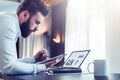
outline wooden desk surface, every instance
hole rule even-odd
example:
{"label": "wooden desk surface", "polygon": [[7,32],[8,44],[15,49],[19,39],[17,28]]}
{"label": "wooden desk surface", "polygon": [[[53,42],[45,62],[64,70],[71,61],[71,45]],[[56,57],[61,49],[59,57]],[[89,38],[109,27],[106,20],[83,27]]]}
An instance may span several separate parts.
{"label": "wooden desk surface", "polygon": [[94,77],[94,74],[90,74],[86,73],[87,74],[83,73],[78,74],[80,73],[76,73],[62,74],[52,74],[40,73],[42,74],[30,75],[10,75],[12,76],[5,75],[2,77],[6,80],[120,80],[120,74],[116,74],[108,77]]}

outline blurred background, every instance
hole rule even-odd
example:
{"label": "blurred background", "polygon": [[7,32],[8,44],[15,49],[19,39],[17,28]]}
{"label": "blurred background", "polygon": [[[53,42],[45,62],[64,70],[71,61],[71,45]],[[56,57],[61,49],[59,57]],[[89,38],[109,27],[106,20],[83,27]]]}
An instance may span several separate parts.
{"label": "blurred background", "polygon": [[[87,64],[95,59],[106,59],[108,62],[108,69],[110,73],[120,73],[120,68],[119,70],[120,64],[119,62],[120,58],[120,34],[120,6],[120,0],[63,0],[59,0],[57,4],[53,4],[48,5],[50,10],[49,15],[48,15],[40,26],[40,28],[38,32],[34,33],[26,39],[20,37],[17,44],[18,56],[22,58],[31,56],[35,55],[35,53],[41,49],[45,48],[49,51],[49,55],[52,57],[60,54],[65,53],[69,55],[72,51],[74,51],[86,49],[90,49],[91,51],[89,55],[82,66],[83,71],[87,71]],[[11,12],[15,12],[17,8],[18,5],[20,4],[21,0],[0,0],[0,11],[2,12],[6,11]],[[53,1],[58,1],[56,0],[50,0]],[[65,60],[67,57],[66,55]]]}

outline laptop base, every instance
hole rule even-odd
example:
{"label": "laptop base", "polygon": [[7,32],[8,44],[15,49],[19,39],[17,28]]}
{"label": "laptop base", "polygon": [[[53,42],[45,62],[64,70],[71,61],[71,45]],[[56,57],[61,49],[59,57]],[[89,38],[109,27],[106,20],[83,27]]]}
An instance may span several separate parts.
{"label": "laptop base", "polygon": [[52,73],[81,73],[82,72],[81,68],[51,68],[47,70],[49,71],[47,72]]}

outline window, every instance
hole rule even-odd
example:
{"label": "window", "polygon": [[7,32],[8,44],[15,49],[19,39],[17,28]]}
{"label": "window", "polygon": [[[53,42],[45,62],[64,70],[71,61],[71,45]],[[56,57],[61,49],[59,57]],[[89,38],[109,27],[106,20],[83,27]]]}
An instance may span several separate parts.
{"label": "window", "polygon": [[68,54],[72,52],[73,51],[81,50],[86,49],[90,49],[91,51],[89,55],[82,66],[82,67],[85,71],[87,67],[86,67],[88,63],[94,59],[104,59],[105,57],[105,24],[104,9],[104,0],[68,0],[67,13],[66,33],[65,46],[65,53]]}

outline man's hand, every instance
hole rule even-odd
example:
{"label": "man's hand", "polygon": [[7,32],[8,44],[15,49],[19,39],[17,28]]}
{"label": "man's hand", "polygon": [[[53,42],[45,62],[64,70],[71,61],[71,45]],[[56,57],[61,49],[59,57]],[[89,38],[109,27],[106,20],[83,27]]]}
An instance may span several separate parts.
{"label": "man's hand", "polygon": [[48,54],[47,50],[43,49],[38,52],[37,53],[34,57],[35,57],[35,61],[38,62],[42,61],[47,59],[48,55]]}

